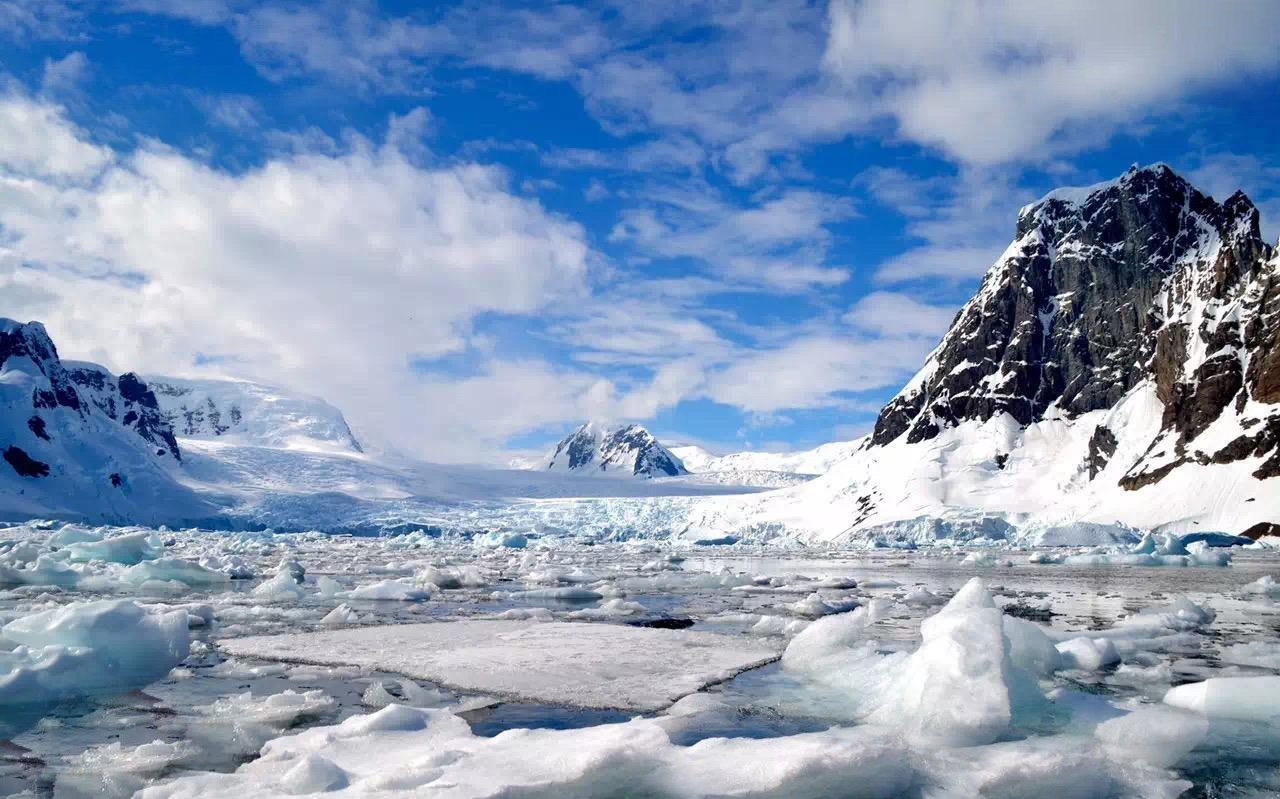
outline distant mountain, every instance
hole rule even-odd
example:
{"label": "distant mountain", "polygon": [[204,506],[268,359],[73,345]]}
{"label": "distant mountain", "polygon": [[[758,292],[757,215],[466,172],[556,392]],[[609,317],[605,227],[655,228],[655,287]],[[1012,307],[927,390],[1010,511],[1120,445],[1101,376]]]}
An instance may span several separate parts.
{"label": "distant mountain", "polygon": [[850,457],[833,463],[828,473],[800,486],[744,501],[744,507],[712,507],[694,523],[710,527],[780,525],[831,539],[880,535],[882,527],[919,517],[957,516],[1128,523],[1140,526],[1241,532],[1280,517],[1280,258],[1260,236],[1258,210],[1242,192],[1216,202],[1164,165],[1151,166],[1087,188],[1057,190],[1019,212],[1015,237],[917,375],[881,412],[873,431]]}
{"label": "distant mountain", "polygon": [[238,444],[284,448],[340,450],[360,453],[363,448],[352,432],[341,411],[321,399],[242,379],[191,379],[149,375],[145,380],[155,393],[158,404],[179,438],[199,440],[222,440]]}
{"label": "distant mountain", "polygon": [[679,458],[661,444],[641,425],[629,425],[613,428],[597,422],[588,422],[563,439],[544,463],[546,470],[585,474],[618,474],[647,478],[682,475],[689,473]]}
{"label": "distant mountain", "polygon": [[671,451],[679,457],[690,471],[697,474],[726,472],[769,471],[801,475],[816,476],[824,473],[835,463],[849,456],[861,445],[860,441],[826,443],[813,449],[790,452],[768,452],[746,451],[722,455],[716,455],[701,447],[690,445],[672,447]]}
{"label": "distant mountain", "polygon": [[33,515],[101,521],[138,521],[169,522],[204,519],[214,514],[214,508],[176,480],[174,471],[182,458],[175,436],[146,382],[130,372],[117,377],[99,365],[61,360],[44,327],[37,322],[23,323],[0,318],[0,456],[0,518],[23,518]]}

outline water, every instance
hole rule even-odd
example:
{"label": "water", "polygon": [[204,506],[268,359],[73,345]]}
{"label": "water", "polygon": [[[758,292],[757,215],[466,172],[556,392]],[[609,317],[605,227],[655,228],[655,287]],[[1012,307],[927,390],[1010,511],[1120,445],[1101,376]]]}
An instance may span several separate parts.
{"label": "water", "polygon": [[[585,569],[599,579],[592,585],[645,605],[646,613],[611,623],[693,618],[694,628],[747,635],[740,614],[793,616],[785,607],[818,588],[806,583],[839,576],[855,579],[858,589],[822,589],[829,598],[900,598],[916,587],[947,597],[974,575],[981,575],[1006,611],[1063,632],[1107,629],[1120,618],[1185,597],[1217,612],[1215,623],[1154,651],[1126,655],[1126,667],[1093,673],[1062,673],[1048,686],[1117,701],[1156,701],[1170,685],[1211,676],[1277,673],[1275,669],[1223,662],[1223,649],[1243,642],[1280,642],[1280,606],[1239,589],[1266,574],[1280,575],[1280,555],[1240,551],[1229,568],[1077,567],[1027,564],[1026,553],[1001,553],[1013,566],[977,567],[960,563],[960,552],[928,551],[797,557],[720,550],[673,565],[648,547],[571,547],[554,554],[480,550],[464,546],[402,551],[375,539],[277,538],[245,551],[259,574],[268,574],[282,556],[305,563],[309,593],[322,573],[355,584],[414,574],[426,565],[477,569],[483,584],[438,593],[428,603],[360,602],[309,595],[297,602],[263,605],[250,594],[257,580],[234,584],[226,590],[138,598],[142,603],[207,603],[216,613],[212,626],[191,630],[197,649],[170,677],[145,689],[35,708],[4,707],[0,715],[0,796],[28,791],[40,797],[125,796],[142,785],[193,770],[230,770],[253,757],[264,742],[281,734],[367,712],[384,700],[455,708],[484,737],[515,728],[571,729],[625,721],[631,714],[502,702],[450,692],[388,674],[225,658],[216,643],[225,637],[313,629],[332,607],[345,600],[368,625],[486,616],[514,607],[546,607],[559,617],[596,604],[513,598],[508,593],[525,589],[527,574],[551,566]],[[838,722],[793,700],[794,680],[774,664],[709,689],[719,709],[671,726],[672,741],[684,746],[709,737],[769,738],[825,729]],[[1205,746],[1178,767],[1180,774],[1196,783],[1192,797],[1276,795],[1279,747],[1265,734],[1255,740],[1236,729],[1232,752]],[[146,773],[79,773],[78,758],[89,748],[117,743],[126,748],[153,741],[194,743],[195,751]],[[24,588],[0,592],[0,619],[71,601],[101,598],[114,592]],[[936,606],[899,604],[874,634],[884,649],[912,649],[919,642],[919,624]],[[195,558],[233,545],[229,537],[171,533],[173,554]],[[285,691],[318,693],[315,707],[293,714],[263,714],[260,698]],[[255,698],[231,715],[211,715],[210,708],[248,692]],[[725,579],[726,585],[712,585],[725,572],[755,579]]]}

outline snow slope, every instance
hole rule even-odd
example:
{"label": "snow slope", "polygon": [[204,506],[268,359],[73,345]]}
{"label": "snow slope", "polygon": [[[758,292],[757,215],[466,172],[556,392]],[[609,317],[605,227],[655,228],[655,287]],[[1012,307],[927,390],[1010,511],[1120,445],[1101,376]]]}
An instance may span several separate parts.
{"label": "snow slope", "polygon": [[780,530],[811,540],[928,540],[936,536],[999,536],[1002,522],[1041,527],[1081,521],[1124,524],[1175,531],[1218,530],[1237,533],[1280,517],[1280,257],[1260,239],[1257,209],[1240,193],[1218,204],[1161,164],[1083,190],[1057,191],[1020,212],[1017,238],[995,264],[924,367],[882,411],[874,432],[821,476],[805,484],[755,497],[697,503],[690,515],[691,530],[699,534]]}
{"label": "snow slope", "polygon": [[718,456],[701,447],[690,445],[672,447],[671,451],[680,458],[691,472],[696,473],[764,471],[800,475],[816,476],[824,473],[834,464],[848,457],[857,449],[861,442],[857,440],[849,442],[832,442],[809,450],[790,452],[768,452],[746,451]]}
{"label": "snow slope", "polygon": [[184,439],[221,440],[244,444],[283,448],[332,451],[363,452],[362,448],[339,410],[321,399],[242,379],[190,379],[165,376],[146,376],[146,382],[154,392],[160,407],[167,415],[177,436]]}
{"label": "snow slope", "polygon": [[175,480],[180,452],[145,383],[130,373],[118,378],[95,364],[63,364],[43,325],[0,319],[0,480],[0,519],[21,519],[36,516],[109,522],[128,521],[167,523],[207,519],[216,513],[214,506]]}
{"label": "snow slope", "polygon": [[561,441],[547,459],[543,467],[550,471],[573,473],[599,473],[646,478],[679,476],[689,473],[684,464],[644,428],[638,425],[629,425],[613,428],[599,422],[587,422]]}

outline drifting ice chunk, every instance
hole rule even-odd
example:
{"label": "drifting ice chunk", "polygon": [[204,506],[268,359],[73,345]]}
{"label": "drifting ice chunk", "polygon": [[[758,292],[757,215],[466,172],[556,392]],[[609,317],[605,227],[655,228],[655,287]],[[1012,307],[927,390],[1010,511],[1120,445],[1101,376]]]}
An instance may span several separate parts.
{"label": "drifting ice chunk", "polygon": [[470,692],[507,696],[530,701],[596,708],[617,708],[642,711],[657,710],[698,689],[777,658],[777,649],[761,642],[716,634],[599,624],[473,621],[385,626],[226,640],[219,645],[232,654],[323,665],[351,665],[397,673]]}
{"label": "drifting ice chunk", "polygon": [[1064,668],[1088,671],[1095,671],[1120,663],[1121,657],[1111,639],[1101,638],[1077,637],[1061,643],[1056,646],[1062,657]]}
{"label": "drifting ice chunk", "polygon": [[911,739],[946,746],[973,746],[992,742],[1011,725],[1013,713],[1012,664],[1009,658],[1003,624],[1003,615],[979,578],[973,578],[936,614],[921,623],[922,645],[895,675],[879,708],[867,718],[872,722],[904,727]]}
{"label": "drifting ice chunk", "polygon": [[95,541],[81,541],[67,547],[67,558],[74,562],[103,561],[131,565],[159,557],[165,549],[157,536],[150,532],[138,532]]}
{"label": "drifting ice chunk", "polygon": [[1209,725],[1203,717],[1170,708],[1156,707],[1145,707],[1131,713],[1106,721],[1097,727],[1095,735],[1117,759],[1130,759],[1143,761],[1155,766],[1170,767],[1188,753],[1208,735]]}
{"label": "drifting ice chunk", "polygon": [[0,704],[35,703],[109,690],[123,690],[143,686],[160,678],[185,658],[189,651],[187,612],[180,610],[153,615],[129,600],[111,600],[73,604],[19,618],[0,628],[0,650],[7,641],[13,650],[0,652]]}
{"label": "drifting ice chunk", "polygon": [[124,580],[136,586],[140,586],[149,581],[178,581],[192,588],[222,585],[230,579],[225,573],[207,568],[192,561],[175,558],[162,558],[142,562],[125,570]]}
{"label": "drifting ice chunk", "polygon": [[1280,725],[1280,676],[1264,676],[1262,677],[1212,678],[1201,682],[1182,685],[1171,688],[1165,695],[1163,700],[1165,704],[1201,713],[1210,717],[1218,717]]}
{"label": "drifting ice chunk", "polygon": [[431,597],[429,592],[405,583],[393,580],[386,580],[373,584],[361,586],[351,591],[341,594],[346,598],[356,600],[415,601],[422,601]]}
{"label": "drifting ice chunk", "polygon": [[260,601],[275,602],[295,601],[302,598],[305,594],[304,590],[288,572],[279,572],[272,579],[265,581],[253,589],[252,595]]}
{"label": "drifting ice chunk", "polygon": [[1274,597],[1280,597],[1280,583],[1273,577],[1269,575],[1265,575],[1257,580],[1247,584],[1241,589],[1244,593],[1255,594]]}

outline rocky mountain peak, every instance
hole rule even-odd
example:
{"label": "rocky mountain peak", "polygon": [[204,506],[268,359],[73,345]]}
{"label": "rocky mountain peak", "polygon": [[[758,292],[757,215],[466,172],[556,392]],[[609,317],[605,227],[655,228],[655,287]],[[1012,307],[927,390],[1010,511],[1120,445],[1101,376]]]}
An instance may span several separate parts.
{"label": "rocky mountain peak", "polygon": [[[1280,283],[1275,251],[1261,239],[1258,210],[1242,192],[1218,203],[1164,164],[1130,170],[1114,180],[1084,188],[1058,189],[1020,211],[1014,240],[988,272],[977,294],[966,304],[922,370],[880,414],[871,441],[874,447],[905,437],[911,443],[933,438],[944,428],[1007,414],[1023,426],[1056,414],[1069,418],[1112,407],[1139,384],[1153,382],[1165,410],[1162,435],[1125,479],[1134,489],[1186,461],[1210,462],[1217,458],[1260,457],[1259,475],[1280,474],[1280,355],[1276,354],[1280,318]],[[1216,445],[1211,452],[1192,443],[1227,411],[1251,430],[1225,452]]]}
{"label": "rocky mountain peak", "polygon": [[546,462],[546,469],[580,473],[618,473],[647,478],[688,474],[683,463],[642,426],[632,424],[614,428],[600,422],[589,421],[561,440]]}

